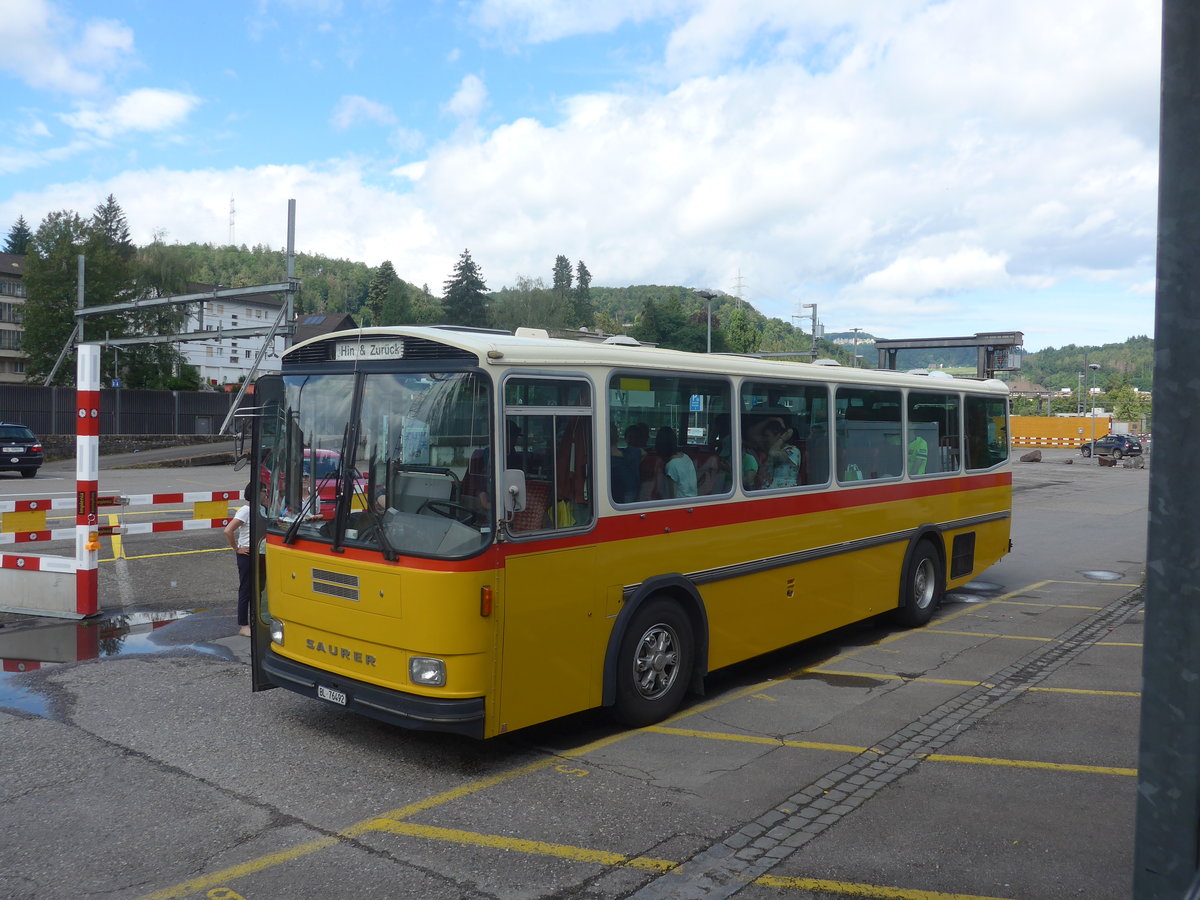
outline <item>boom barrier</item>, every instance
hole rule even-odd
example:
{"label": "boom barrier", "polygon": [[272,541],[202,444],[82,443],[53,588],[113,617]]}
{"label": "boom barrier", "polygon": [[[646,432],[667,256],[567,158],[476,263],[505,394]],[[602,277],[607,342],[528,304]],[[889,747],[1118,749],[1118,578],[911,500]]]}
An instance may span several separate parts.
{"label": "boom barrier", "polygon": [[[29,543],[75,537],[74,557],[27,554],[0,554],[0,611],[81,619],[98,613],[98,554],[101,535],[223,527],[228,521],[228,500],[239,497],[236,491],[205,494],[152,494],[118,498],[98,494],[99,458],[100,345],[92,343],[77,344],[76,408],[76,499],[12,501],[13,509],[6,510],[0,529],[14,535],[11,543]],[[99,510],[128,499],[130,505],[147,498],[151,502],[183,502],[190,496],[202,513],[190,521],[144,523],[136,525],[99,525]],[[75,509],[75,528],[47,529],[45,512],[52,509]]]}
{"label": "boom barrier", "polygon": [[[96,494],[96,509],[116,512],[120,524],[99,524],[98,517],[89,534],[96,537],[177,532],[223,528],[231,521],[230,506],[242,503],[242,491],[228,491],[111,495]],[[5,590],[0,606],[3,611],[78,618],[91,614],[79,612],[79,596],[73,597],[73,606],[63,607],[61,592],[71,587],[61,578],[78,572],[75,558],[70,557],[0,552],[0,585],[9,580],[27,578],[27,573],[42,574],[37,585],[22,584],[21,589]],[[77,538],[77,526],[48,528],[50,512],[77,510],[77,499],[67,497],[9,501],[0,501],[0,545],[28,545]],[[130,508],[152,512],[154,507],[172,506],[191,503],[191,517],[143,522],[127,522]],[[58,602],[49,602],[45,588],[57,587]]]}

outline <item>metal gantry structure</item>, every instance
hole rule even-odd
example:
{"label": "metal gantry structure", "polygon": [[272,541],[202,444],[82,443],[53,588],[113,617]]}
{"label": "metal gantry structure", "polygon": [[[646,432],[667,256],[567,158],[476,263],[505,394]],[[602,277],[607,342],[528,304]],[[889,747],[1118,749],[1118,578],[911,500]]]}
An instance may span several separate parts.
{"label": "metal gantry structure", "polygon": [[[261,336],[266,336],[253,362],[249,376],[242,383],[229,415],[222,424],[219,433],[225,433],[246,389],[277,336],[283,336],[286,346],[290,346],[294,332],[295,300],[302,284],[295,276],[295,200],[291,198],[288,203],[286,258],[286,280],[278,283],[236,288],[219,288],[208,291],[88,307],[84,308],[85,259],[83,255],[78,256],[76,324],[44,384],[49,385],[72,347],[79,344],[90,343],[113,348],[141,344],[179,343],[192,341]],[[194,304],[199,304],[197,331],[167,335],[142,335],[88,342],[83,340],[85,319],[93,316],[166,306]],[[213,301],[240,300],[276,294],[284,299],[273,322],[253,326],[205,330],[203,322],[204,303]]]}

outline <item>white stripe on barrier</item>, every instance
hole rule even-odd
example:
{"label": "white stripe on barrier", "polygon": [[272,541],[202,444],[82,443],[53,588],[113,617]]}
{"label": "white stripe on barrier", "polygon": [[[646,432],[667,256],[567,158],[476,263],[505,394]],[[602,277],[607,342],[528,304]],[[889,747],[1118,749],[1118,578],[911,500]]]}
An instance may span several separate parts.
{"label": "white stripe on barrier", "polygon": [[[76,535],[76,528],[73,526],[69,528],[52,529],[47,531],[0,533],[0,544],[32,543],[52,540],[73,539]],[[29,535],[37,535],[42,537],[29,538]]]}
{"label": "white stripe on barrier", "polygon": [[0,513],[11,512],[17,512],[19,505],[21,511],[33,511],[49,509],[76,509],[77,500],[73,497],[51,499],[46,497],[33,500],[11,501],[0,501]]}
{"label": "white stripe on barrier", "polygon": [[45,556],[30,556],[26,554],[0,554],[0,568],[9,569],[18,569],[64,573],[74,573],[78,568],[77,560],[69,557]]}

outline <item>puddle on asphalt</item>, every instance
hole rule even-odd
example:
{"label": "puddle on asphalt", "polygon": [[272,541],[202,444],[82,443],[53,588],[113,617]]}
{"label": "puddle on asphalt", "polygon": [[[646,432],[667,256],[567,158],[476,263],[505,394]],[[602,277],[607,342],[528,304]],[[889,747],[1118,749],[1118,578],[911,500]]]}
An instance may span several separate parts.
{"label": "puddle on asphalt", "polygon": [[[85,620],[55,621],[38,620],[37,624],[18,623],[0,626],[0,707],[13,708],[44,717],[50,716],[50,699],[42,693],[29,687],[21,676],[49,669],[59,665],[87,660],[192,650],[196,652],[233,659],[234,655],[224,646],[207,643],[220,633],[200,633],[194,628],[182,628],[183,621],[197,614],[197,610],[175,610],[126,613]],[[176,625],[178,633],[167,636],[167,626]],[[202,631],[214,632],[210,626]]]}
{"label": "puddle on asphalt", "polygon": [[972,581],[946,593],[944,603],[980,603],[987,602],[990,598],[982,595],[995,594],[1000,592],[1004,589],[1003,585],[995,583],[982,581]]}
{"label": "puddle on asphalt", "polygon": [[1079,571],[1079,574],[1087,578],[1098,581],[1118,581],[1124,577],[1123,573],[1107,570],[1089,570],[1087,571]]}
{"label": "puddle on asphalt", "polygon": [[884,684],[884,680],[874,678],[867,676],[826,673],[818,671],[806,671],[794,676],[791,680],[811,680],[820,681],[832,687],[872,687]]}

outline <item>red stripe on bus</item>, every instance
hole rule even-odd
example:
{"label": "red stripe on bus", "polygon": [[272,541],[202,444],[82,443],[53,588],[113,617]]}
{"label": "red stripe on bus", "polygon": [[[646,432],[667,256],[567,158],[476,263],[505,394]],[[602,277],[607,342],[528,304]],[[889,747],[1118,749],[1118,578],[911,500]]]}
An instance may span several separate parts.
{"label": "red stripe on bus", "polygon": [[[486,571],[503,567],[505,558],[552,549],[561,549],[669,533],[674,533],[860,507],[1010,486],[1012,479],[1011,471],[863,487],[798,493],[721,503],[705,501],[694,506],[663,509],[642,508],[631,512],[610,514],[600,519],[594,529],[576,534],[547,533],[532,540],[495,543],[481,555],[461,560],[445,560],[401,555],[395,563],[386,563],[377,551],[346,546],[339,558],[416,570],[459,573]],[[333,555],[329,545],[304,541],[306,551],[321,555]],[[266,541],[273,546],[283,546],[282,535],[269,534]]]}

